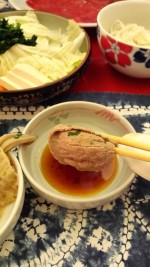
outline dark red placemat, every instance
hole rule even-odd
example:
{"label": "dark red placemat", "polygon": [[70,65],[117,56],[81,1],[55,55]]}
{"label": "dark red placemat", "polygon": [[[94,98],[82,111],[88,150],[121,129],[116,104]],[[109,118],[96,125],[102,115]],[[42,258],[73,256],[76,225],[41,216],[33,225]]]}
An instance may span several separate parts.
{"label": "dark red placemat", "polygon": [[92,48],[92,54],[91,61],[87,69],[83,75],[81,79],[72,89],[74,91],[78,91],[83,92],[87,91],[94,92],[105,92],[103,91],[112,92],[122,92],[138,94],[150,94],[150,78],[148,79],[133,78],[122,74],[117,71],[110,66],[104,58],[100,51],[97,41],[96,34],[96,28],[92,28],[87,30],[91,40]]}

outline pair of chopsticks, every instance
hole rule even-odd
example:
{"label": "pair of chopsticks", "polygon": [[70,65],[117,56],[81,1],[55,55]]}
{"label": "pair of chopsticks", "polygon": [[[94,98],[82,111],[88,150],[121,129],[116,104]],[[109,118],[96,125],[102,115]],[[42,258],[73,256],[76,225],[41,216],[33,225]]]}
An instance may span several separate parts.
{"label": "pair of chopsticks", "polygon": [[[116,154],[123,156],[132,158],[144,161],[150,162],[150,143],[143,143],[139,141],[134,140],[129,137],[128,138],[124,137],[115,136],[104,133],[99,133],[99,135],[103,138],[107,139],[111,142],[115,143],[116,147],[115,150]],[[126,148],[117,147],[118,143],[119,144],[131,147],[138,149],[140,150],[129,150]],[[147,152],[145,151],[149,151],[149,153]]]}

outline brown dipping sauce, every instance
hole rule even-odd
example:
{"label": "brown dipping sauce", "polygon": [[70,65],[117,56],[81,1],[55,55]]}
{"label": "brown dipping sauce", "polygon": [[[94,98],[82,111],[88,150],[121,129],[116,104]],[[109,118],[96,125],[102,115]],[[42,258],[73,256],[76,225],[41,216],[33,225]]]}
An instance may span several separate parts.
{"label": "brown dipping sauce", "polygon": [[115,155],[114,162],[114,167],[113,174],[106,180],[107,179],[104,180],[101,172],[78,171],[73,167],[68,165],[64,165],[60,164],[57,160],[56,161],[50,152],[48,145],[46,145],[41,156],[40,166],[41,170],[42,173],[47,182],[56,189],[61,192],[69,195],[78,196],[86,196],[94,194],[100,192],[111,184],[115,177],[118,169],[118,161],[116,156]]}

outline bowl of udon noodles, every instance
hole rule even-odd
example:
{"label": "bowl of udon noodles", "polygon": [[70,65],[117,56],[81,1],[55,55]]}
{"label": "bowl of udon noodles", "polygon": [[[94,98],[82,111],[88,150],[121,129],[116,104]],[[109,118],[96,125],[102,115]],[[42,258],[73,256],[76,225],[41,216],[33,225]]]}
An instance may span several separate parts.
{"label": "bowl of udon noodles", "polygon": [[22,209],[24,201],[25,190],[24,183],[23,174],[19,163],[15,155],[14,156],[14,152],[10,152],[6,153],[0,148],[0,162],[1,160],[0,169],[0,245],[2,245],[9,235],[14,228],[20,216]]}
{"label": "bowl of udon noodles", "polygon": [[128,1],[120,1],[110,4],[99,11],[97,18],[97,38],[100,49],[109,64],[118,71],[129,76],[139,78],[150,78],[150,34],[149,19],[150,1],[134,0]]}

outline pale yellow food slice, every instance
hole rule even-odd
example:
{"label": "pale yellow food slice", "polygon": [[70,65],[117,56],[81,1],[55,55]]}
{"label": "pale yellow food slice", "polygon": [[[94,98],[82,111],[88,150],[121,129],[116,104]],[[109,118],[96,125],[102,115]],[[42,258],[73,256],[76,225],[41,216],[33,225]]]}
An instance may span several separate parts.
{"label": "pale yellow food slice", "polygon": [[0,213],[1,215],[1,210],[7,205],[15,200],[17,195],[18,187],[17,175],[16,171],[14,167],[11,163],[9,157],[5,153],[1,147],[0,148]]}

